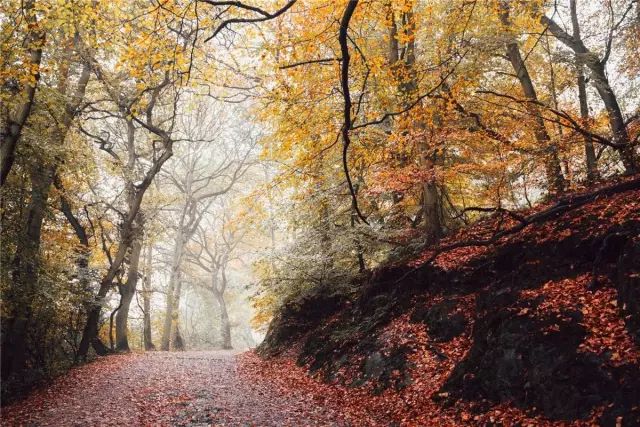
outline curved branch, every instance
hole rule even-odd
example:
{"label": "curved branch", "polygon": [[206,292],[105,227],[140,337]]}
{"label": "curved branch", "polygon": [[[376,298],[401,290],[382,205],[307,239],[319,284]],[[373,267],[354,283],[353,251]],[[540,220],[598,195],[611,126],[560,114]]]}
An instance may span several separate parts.
{"label": "curved branch", "polygon": [[526,218],[516,212],[504,208],[498,207],[468,207],[460,211],[458,215],[452,217],[452,219],[458,219],[464,216],[468,212],[472,212],[493,213],[498,212],[509,216],[521,223],[525,223],[527,222]]}
{"label": "curved branch", "polygon": [[78,218],[73,213],[69,202],[65,195],[66,191],[58,174],[54,174],[54,185],[60,192],[60,196],[61,210],[74,230],[79,241],[85,248],[89,248],[89,240],[84,226],[80,222]]}
{"label": "curved branch", "polygon": [[567,121],[569,125],[565,123],[545,117],[542,117],[543,120],[559,124],[567,128],[574,130],[582,135],[590,137],[600,144],[614,148],[623,148],[630,144],[613,142],[598,134],[589,131],[583,127],[567,112],[553,108],[537,100],[527,99],[523,99],[510,95],[497,92],[490,90],[477,90],[476,93],[489,94],[498,97],[505,98],[511,101],[522,104],[533,104],[546,110],[558,117]]}
{"label": "curved branch", "polygon": [[[516,233],[521,231],[530,225],[545,222],[557,216],[576,209],[586,204],[595,200],[601,196],[610,196],[622,192],[640,189],[640,178],[636,178],[624,182],[605,187],[595,191],[579,195],[572,196],[560,199],[557,203],[548,208],[525,217],[517,218],[519,224],[505,230],[499,231],[495,233],[490,237],[485,239],[475,239],[456,242],[446,245],[436,247],[432,255],[421,265],[407,274],[432,263],[441,254],[458,248],[480,246],[489,246],[495,244],[502,238]],[[407,276],[405,275],[401,280]]]}
{"label": "curved branch", "polygon": [[283,7],[272,13],[270,13],[262,9],[242,3],[238,1],[225,1],[203,0],[199,0],[210,5],[217,6],[231,6],[257,13],[260,16],[251,18],[233,18],[223,21],[210,36],[205,39],[205,43],[215,38],[223,29],[232,24],[239,23],[252,23],[261,22],[273,19],[281,15],[293,6],[297,0],[291,0]]}
{"label": "curved branch", "polygon": [[419,96],[412,102],[402,109],[395,111],[385,113],[380,118],[353,126],[352,129],[354,130],[374,125],[382,124],[386,120],[391,117],[402,115],[408,112],[421,103],[422,100],[431,96],[439,89],[440,89],[456,69],[458,64],[463,60],[464,53],[449,71],[442,77],[441,77],[439,82],[427,92]]}
{"label": "curved branch", "polygon": [[313,64],[325,64],[338,61],[341,61],[341,58],[325,58],[321,59],[309,60],[302,61],[280,66],[279,69],[283,70],[286,69],[294,68],[299,66]]}
{"label": "curved branch", "polygon": [[348,149],[351,142],[349,132],[353,124],[351,116],[352,103],[349,86],[349,69],[350,57],[348,43],[348,31],[349,23],[358,4],[358,0],[350,0],[346,7],[341,20],[338,39],[340,45],[342,58],[341,69],[341,83],[344,102],[344,108],[343,113],[344,121],[341,132],[343,141],[342,160],[343,168],[349,190],[353,203],[353,207],[359,219],[368,225],[368,222],[361,212],[358,205],[357,198],[348,167]]}

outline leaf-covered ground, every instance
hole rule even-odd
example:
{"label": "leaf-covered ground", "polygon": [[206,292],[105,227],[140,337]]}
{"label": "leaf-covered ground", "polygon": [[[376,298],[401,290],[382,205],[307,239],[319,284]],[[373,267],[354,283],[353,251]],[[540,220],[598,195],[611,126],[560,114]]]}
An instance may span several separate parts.
{"label": "leaf-covered ground", "polygon": [[236,354],[224,351],[174,353],[158,352],[110,356],[74,369],[48,386],[37,391],[24,400],[2,409],[2,426],[98,426],[157,426],[166,425],[189,426],[241,426],[248,425],[271,426],[296,426],[307,425],[338,426],[348,424],[340,413],[321,404],[303,389],[290,389],[273,382],[239,372]]}
{"label": "leaf-covered ground", "polygon": [[[266,360],[251,352],[238,355],[230,352],[147,353],[112,356],[77,368],[2,413],[2,425],[27,425],[340,426],[450,426],[457,425],[584,426],[599,425],[624,427],[640,424],[640,191],[637,184],[620,192],[599,195],[580,207],[532,225],[489,246],[460,248],[440,255],[431,266],[422,263],[432,255],[429,249],[412,261],[375,272],[354,301],[321,292],[285,306],[260,349]],[[493,217],[448,237],[449,242],[482,239],[518,219]]]}
{"label": "leaf-covered ground", "polygon": [[[558,211],[544,221],[532,222],[517,233],[505,234],[491,245],[461,247],[439,254],[430,265],[434,250],[428,247],[419,257],[381,268],[366,279],[356,297],[341,297],[325,290],[285,304],[258,352],[271,357],[264,361],[252,355],[243,356],[243,369],[294,389],[307,388],[322,404],[339,406],[360,425],[438,426],[443,425],[568,426],[640,426],[640,190],[637,176],[625,182],[623,191],[600,193],[575,209]],[[469,241],[486,241],[501,230],[517,226],[519,218],[495,215],[447,237],[442,246]],[[550,205],[519,214],[533,218],[555,208]],[[580,200],[582,194],[575,193],[566,200]],[[366,407],[366,415],[356,412]]]}

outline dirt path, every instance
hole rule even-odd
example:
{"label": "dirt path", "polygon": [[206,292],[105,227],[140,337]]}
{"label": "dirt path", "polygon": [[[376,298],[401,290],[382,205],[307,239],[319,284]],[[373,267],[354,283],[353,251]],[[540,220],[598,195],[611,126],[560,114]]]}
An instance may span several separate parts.
{"label": "dirt path", "polygon": [[26,399],[2,410],[2,425],[51,426],[131,426],[141,425],[222,426],[299,426],[312,425],[333,426],[344,425],[341,415],[321,406],[305,393],[286,392],[270,384],[244,377],[238,373],[236,356],[233,352],[209,351],[175,353],[157,352],[112,356],[74,369],[47,387],[37,391]]}

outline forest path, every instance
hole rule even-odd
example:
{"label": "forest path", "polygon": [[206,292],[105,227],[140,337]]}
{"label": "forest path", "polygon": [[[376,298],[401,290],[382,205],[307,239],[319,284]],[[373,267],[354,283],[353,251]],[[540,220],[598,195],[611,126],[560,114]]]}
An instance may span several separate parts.
{"label": "forest path", "polygon": [[136,353],[106,357],[73,369],[47,387],[38,390],[23,400],[2,410],[2,425],[51,426],[135,426],[139,425],[216,426],[269,426],[342,425],[339,414],[321,406],[304,392],[297,393],[279,389],[258,379],[254,381],[238,372],[237,352],[229,351],[161,352]]}

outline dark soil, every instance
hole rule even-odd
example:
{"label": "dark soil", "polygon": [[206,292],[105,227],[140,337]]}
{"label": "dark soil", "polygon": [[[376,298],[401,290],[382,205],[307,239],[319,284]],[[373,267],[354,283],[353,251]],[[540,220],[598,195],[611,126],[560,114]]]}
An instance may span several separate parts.
{"label": "dark soil", "polygon": [[[640,369],[637,358],[616,359],[617,344],[602,339],[601,346],[594,350],[586,344],[604,332],[592,326],[583,313],[597,312],[600,295],[617,294],[618,303],[613,314],[623,321],[627,331],[636,341],[626,354],[638,354],[640,335],[640,191],[632,190],[619,194],[600,198],[580,208],[529,227],[520,233],[481,250],[463,262],[456,262],[456,254],[443,254],[444,261],[421,267],[409,267],[410,262],[381,267],[364,280],[357,296],[311,296],[299,303],[291,302],[300,309],[284,308],[260,349],[263,354],[272,355],[299,344],[298,362],[313,371],[320,371],[327,382],[342,378],[347,386],[360,386],[373,382],[375,393],[390,387],[401,389],[412,382],[412,378],[430,374],[415,369],[407,359],[409,349],[384,339],[385,328],[395,319],[407,314],[411,322],[425,325],[430,339],[428,345],[444,364],[448,358],[437,347],[460,336],[470,337],[470,348],[431,398],[444,408],[466,401],[478,414],[493,405],[508,403],[529,413],[551,420],[584,420],[598,408],[605,408],[599,419],[603,425],[613,425],[622,418],[626,425],[640,425]],[[567,283],[567,291],[552,293],[548,284]],[[463,304],[472,295],[475,303],[469,307]],[[448,255],[452,258],[452,268],[445,262]],[[488,219],[487,229],[498,219]],[[346,370],[353,375],[337,375]],[[579,293],[581,299],[570,299]]]}

